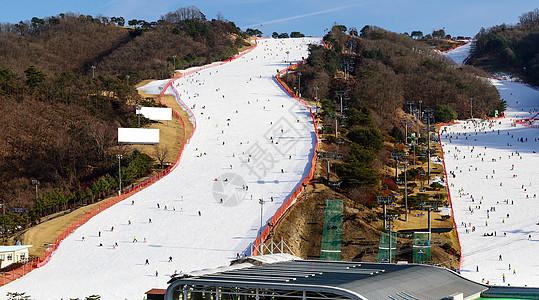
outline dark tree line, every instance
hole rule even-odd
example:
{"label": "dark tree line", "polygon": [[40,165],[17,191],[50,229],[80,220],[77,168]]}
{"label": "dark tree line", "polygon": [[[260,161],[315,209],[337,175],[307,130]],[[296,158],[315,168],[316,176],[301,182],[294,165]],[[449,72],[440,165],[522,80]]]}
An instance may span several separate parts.
{"label": "dark tree line", "polygon": [[[487,75],[480,70],[469,66],[458,67],[430,49],[428,45],[418,42],[407,36],[386,31],[373,26],[366,26],[361,31],[360,37],[351,36],[345,33],[346,28],[334,27],[324,38],[330,49],[325,49],[321,46],[311,46],[307,66],[301,66],[302,93],[306,96],[314,98],[314,86],[319,86],[318,96],[335,100],[335,91],[350,88],[350,93],[375,112],[379,116],[393,123],[400,121],[395,118],[395,110],[408,110],[406,103],[422,101],[424,107],[433,109],[443,104],[455,110],[461,118],[469,117],[469,98],[474,97],[474,114],[477,107],[478,116],[487,116],[495,109],[504,110],[496,89],[487,82],[475,75],[480,74]],[[328,79],[334,76],[343,78],[342,84],[327,85]],[[310,67],[323,68],[326,72],[321,74]]]}

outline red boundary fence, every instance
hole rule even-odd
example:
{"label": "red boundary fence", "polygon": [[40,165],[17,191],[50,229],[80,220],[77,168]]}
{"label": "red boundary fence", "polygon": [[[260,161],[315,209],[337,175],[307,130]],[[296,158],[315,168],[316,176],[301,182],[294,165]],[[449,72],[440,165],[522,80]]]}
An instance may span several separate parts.
{"label": "red boundary fence", "polygon": [[[444,150],[443,150],[441,137],[440,130],[442,126],[452,125],[450,124],[452,123],[440,123],[437,130],[438,134],[438,139],[442,156],[442,161],[444,172],[446,189],[447,191],[448,197],[451,207],[451,215],[453,218],[453,225],[457,236],[460,254],[459,267],[458,269],[460,270],[463,258],[461,248],[460,239],[457,227],[453,209],[453,205],[448,182],[449,181],[449,177],[447,175],[446,167],[445,163]],[[505,118],[505,116],[502,112],[502,115],[498,117],[494,118],[489,118],[489,120],[499,120]]]}
{"label": "red boundary fence", "polygon": [[[458,45],[447,50],[439,52],[442,54],[444,54],[448,52],[456,49],[466,45],[472,42],[473,41],[469,41],[463,44]],[[470,56],[470,54],[463,60],[462,65],[465,65],[468,60],[469,60]]]}
{"label": "red boundary fence", "polygon": [[470,43],[472,41],[467,41],[469,42],[466,42],[462,44],[460,44],[451,48],[447,50],[441,51],[440,53],[444,54],[448,52],[456,49],[466,45]]}
{"label": "red boundary fence", "polygon": [[459,269],[458,267],[459,271],[461,266],[462,260],[462,255],[460,239],[455,219],[452,200],[450,192],[448,180],[449,178],[447,175],[447,169],[445,163],[444,151],[442,145],[442,141],[440,131],[441,127],[446,125],[450,125],[450,123],[440,123],[437,130],[438,134],[438,139],[442,156],[442,161],[444,172],[446,189],[447,191],[448,197],[451,207],[451,215],[453,219],[453,224],[457,237],[459,249],[460,256],[459,263]]}
{"label": "red boundary fence", "polygon": [[272,223],[274,227],[278,223],[288,210],[296,201],[298,197],[305,188],[305,186],[313,179],[316,168],[317,157],[316,153],[319,147],[319,139],[318,132],[314,115],[309,105],[294,93],[280,78],[281,75],[286,72],[295,68],[301,64],[305,63],[305,60],[279,71],[279,72],[275,77],[276,80],[287,93],[306,108],[307,108],[311,116],[315,134],[316,136],[316,143],[314,148],[313,157],[311,161],[311,169],[307,175],[302,180],[299,185],[287,199],[283,203],[273,216],[258,235],[255,241],[252,249],[249,248],[244,251],[244,255],[250,255],[248,254],[256,255],[260,254],[259,252],[260,244],[264,242],[270,235],[271,228],[268,223]]}
{"label": "red boundary fence", "polygon": [[[539,129],[539,125],[533,125],[533,121],[535,120],[539,120],[539,113],[532,117],[523,119],[514,120],[514,123],[517,123],[523,126]],[[539,87],[529,84],[521,82],[518,82],[521,84],[533,89],[537,91],[539,91]],[[488,78],[500,81],[508,81],[508,80],[498,77],[489,76]],[[505,116],[501,115],[503,116],[497,119],[502,118]]]}
{"label": "red boundary fence", "polygon": [[[101,202],[69,226],[58,236],[53,244],[49,247],[44,255],[38,258],[32,260],[18,268],[11,271],[2,273],[2,277],[0,286],[7,284],[27,274],[33,270],[45,265],[63,240],[81,226],[87,222],[93,217],[110,207],[120,202],[153,184],[163,177],[167,175],[178,166],[186,143],[185,124],[183,119],[176,110],[172,110],[172,114],[181,121],[184,130],[181,148],[179,153],[174,163],[166,169],[134,187],[120,193],[120,195],[109,198]],[[187,105],[180,99],[179,94],[173,84],[176,80],[195,73],[199,71],[224,64],[235,60],[245,55],[253,50],[257,47],[257,40],[255,40],[255,45],[249,49],[231,58],[221,62],[218,62],[188,71],[177,76],[170,80],[164,87],[159,96],[159,102],[163,105],[162,97],[168,88],[172,87],[183,107],[187,110],[189,115],[193,118],[194,124],[194,128],[192,133],[187,139],[188,142],[193,135],[196,128],[196,120],[194,115]]]}

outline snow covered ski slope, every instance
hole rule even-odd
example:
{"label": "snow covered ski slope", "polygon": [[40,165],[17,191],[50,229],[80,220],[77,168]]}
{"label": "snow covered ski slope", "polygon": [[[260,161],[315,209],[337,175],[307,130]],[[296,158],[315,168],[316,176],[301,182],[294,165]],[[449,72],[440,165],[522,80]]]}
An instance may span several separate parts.
{"label": "snow covered ski slope", "polygon": [[[200,71],[175,82],[174,86],[183,101],[193,112],[192,120],[196,120],[196,129],[192,138],[185,148],[179,165],[173,172],[150,187],[119,203],[91,219],[63,241],[46,265],[15,281],[0,288],[1,298],[9,291],[26,292],[34,299],[82,298],[94,294],[102,295],[102,299],[141,299],[146,291],[155,287],[164,288],[171,274],[226,265],[254,241],[260,226],[260,199],[264,199],[263,222],[269,219],[310,170],[316,142],[316,136],[309,111],[283,91],[273,78],[277,69],[285,68],[288,50],[290,61],[297,61],[308,55],[308,43],[321,44],[320,38],[276,39],[259,40],[255,50],[229,63]],[[145,89],[158,94],[167,81],[150,83]]]}
{"label": "snow covered ski slope", "polygon": [[461,65],[465,62],[469,55],[471,47],[472,42],[469,42],[465,44],[450,51],[443,54],[447,57],[451,58],[456,64]]}
{"label": "snow covered ski slope", "polygon": [[458,124],[441,127],[441,140],[443,147],[453,208],[462,251],[461,271],[462,275],[475,281],[499,285],[526,286],[539,287],[539,268],[535,259],[539,250],[539,143],[539,130],[513,123],[516,119],[527,118],[537,114],[539,106],[539,90],[515,82],[492,80],[492,84],[499,90],[501,98],[507,101],[508,108],[503,119],[486,121],[476,119],[458,122]]}

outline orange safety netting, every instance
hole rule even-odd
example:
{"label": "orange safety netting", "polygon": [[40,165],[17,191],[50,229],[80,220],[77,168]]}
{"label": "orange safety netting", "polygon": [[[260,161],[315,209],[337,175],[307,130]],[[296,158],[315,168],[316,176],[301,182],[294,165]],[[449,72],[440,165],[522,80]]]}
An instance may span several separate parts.
{"label": "orange safety netting", "polygon": [[[311,163],[311,168],[308,174],[304,178],[294,192],[287,198],[262,230],[257,237],[253,246],[252,255],[258,255],[260,244],[264,242],[269,236],[271,231],[271,227],[267,225],[269,223],[273,224],[274,227],[281,219],[288,210],[296,201],[298,197],[312,178],[314,177],[317,157],[316,152],[319,146],[319,140],[318,131],[316,125],[315,117],[311,109],[307,103],[297,96],[295,94],[287,85],[283,83],[280,77],[284,72],[294,69],[301,64],[305,63],[305,60],[304,60],[278,72],[278,73],[275,77],[277,81],[285,91],[297,101],[309,110],[316,135],[316,142],[314,150],[314,154]],[[250,252],[249,249],[245,250]]]}

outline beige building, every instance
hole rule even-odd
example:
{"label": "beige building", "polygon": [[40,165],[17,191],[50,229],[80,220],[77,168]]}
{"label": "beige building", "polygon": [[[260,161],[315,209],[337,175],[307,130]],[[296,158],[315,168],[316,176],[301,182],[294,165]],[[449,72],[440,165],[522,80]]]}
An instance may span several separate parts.
{"label": "beige building", "polygon": [[0,268],[3,268],[11,264],[19,262],[26,262],[29,257],[28,252],[28,248],[32,247],[32,245],[18,245],[14,246],[0,246]]}

